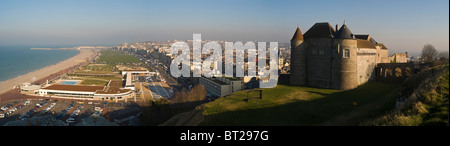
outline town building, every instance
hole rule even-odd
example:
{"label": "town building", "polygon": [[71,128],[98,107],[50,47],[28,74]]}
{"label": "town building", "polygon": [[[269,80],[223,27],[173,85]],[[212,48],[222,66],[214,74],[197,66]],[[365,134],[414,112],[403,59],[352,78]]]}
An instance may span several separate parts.
{"label": "town building", "polygon": [[204,86],[209,96],[213,96],[220,97],[229,95],[242,89],[243,89],[243,84],[242,80],[235,78],[228,78],[222,77],[214,78],[216,77],[211,78],[201,77],[199,79],[199,83]]}
{"label": "town building", "polygon": [[46,87],[41,88],[38,93],[40,96],[49,97],[54,97],[71,98],[75,99],[94,100],[114,100],[112,101],[122,100],[135,97],[135,93],[132,90],[123,88],[123,81],[119,80],[110,80],[107,86],[99,86],[77,85],[70,85],[56,84],[50,85]]}

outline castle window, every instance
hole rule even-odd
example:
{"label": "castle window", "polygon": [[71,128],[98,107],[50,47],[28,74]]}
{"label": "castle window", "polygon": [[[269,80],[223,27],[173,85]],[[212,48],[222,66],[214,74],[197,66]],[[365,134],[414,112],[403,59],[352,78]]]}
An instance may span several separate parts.
{"label": "castle window", "polygon": [[344,58],[349,58],[350,56],[350,50],[348,49],[344,49]]}
{"label": "castle window", "polygon": [[312,54],[315,54],[313,55],[317,54],[317,50],[312,50]]}

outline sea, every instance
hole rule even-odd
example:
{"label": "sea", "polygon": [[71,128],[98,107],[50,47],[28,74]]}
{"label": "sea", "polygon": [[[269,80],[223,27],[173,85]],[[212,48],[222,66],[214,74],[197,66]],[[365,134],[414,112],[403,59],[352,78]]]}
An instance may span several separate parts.
{"label": "sea", "polygon": [[63,61],[78,54],[78,50],[33,50],[30,48],[64,48],[68,46],[64,46],[52,47],[42,46],[0,46],[0,81],[3,81],[14,78],[18,76],[26,74],[47,66],[58,63],[58,62]]}

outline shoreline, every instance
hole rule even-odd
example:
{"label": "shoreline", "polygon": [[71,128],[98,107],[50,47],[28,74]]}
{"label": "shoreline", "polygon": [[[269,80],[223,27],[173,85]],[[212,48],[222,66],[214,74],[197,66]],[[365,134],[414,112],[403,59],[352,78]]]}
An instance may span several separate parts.
{"label": "shoreline", "polygon": [[4,97],[3,93],[4,94],[11,90],[18,90],[12,88],[16,86],[20,86],[25,82],[31,82],[33,77],[37,78],[35,82],[42,82],[42,80],[50,77],[53,76],[58,73],[65,70],[70,69],[83,63],[88,62],[95,57],[95,52],[94,50],[89,48],[89,49],[85,48],[87,49],[77,49],[79,53],[72,57],[65,60],[33,71],[19,76],[14,78],[3,81],[0,82],[0,101],[5,100],[2,98],[7,98],[9,97]]}
{"label": "shoreline", "polygon": [[71,50],[86,49],[109,49],[113,47],[105,46],[78,46],[78,47],[62,48],[35,48],[33,47],[29,49],[33,50]]}

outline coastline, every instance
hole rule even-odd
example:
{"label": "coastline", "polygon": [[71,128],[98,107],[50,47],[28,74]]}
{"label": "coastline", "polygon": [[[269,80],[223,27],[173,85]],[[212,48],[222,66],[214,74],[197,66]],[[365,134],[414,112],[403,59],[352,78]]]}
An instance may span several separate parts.
{"label": "coastline", "polygon": [[12,88],[21,85],[25,82],[31,82],[33,77],[35,77],[37,82],[38,81],[47,78],[63,70],[65,70],[72,67],[88,61],[94,57],[95,53],[93,49],[76,49],[78,50],[78,54],[72,57],[65,60],[52,65],[47,66],[37,70],[19,76],[8,80],[2,81],[0,83],[0,101],[4,98],[2,94],[6,93],[11,90],[17,90]]}

